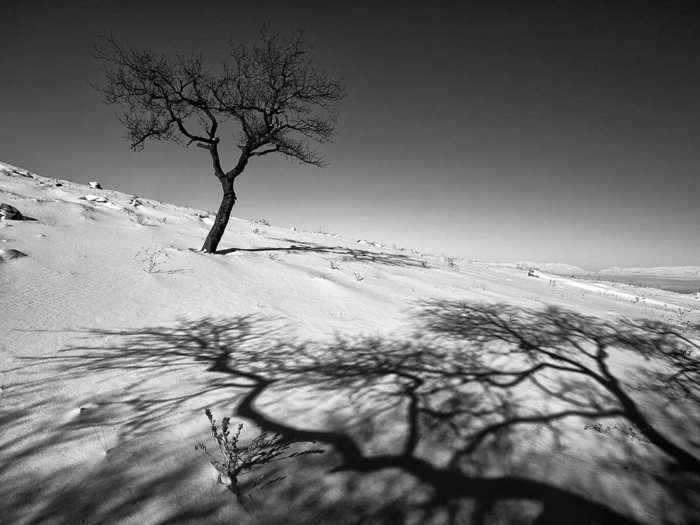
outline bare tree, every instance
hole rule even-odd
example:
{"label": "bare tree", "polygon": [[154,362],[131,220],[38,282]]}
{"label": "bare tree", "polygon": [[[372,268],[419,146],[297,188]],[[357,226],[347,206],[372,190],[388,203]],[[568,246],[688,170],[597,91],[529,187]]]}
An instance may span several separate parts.
{"label": "bare tree", "polygon": [[[125,48],[112,37],[106,38],[96,46],[96,56],[105,65],[106,83],[100,90],[109,104],[117,104],[124,109],[121,120],[127,129],[132,150],[140,150],[147,140],[169,140],[188,146],[192,144],[209,151],[214,173],[221,185],[224,194],[214,222],[201,250],[214,254],[223,235],[236,199],[234,185],[236,178],[242,174],[251,159],[276,153],[312,166],[324,166],[324,160],[310,147],[313,142],[328,142],[332,137],[336,120],[336,106],[344,94],[343,85],[313,64],[301,33],[289,40],[262,32],[259,41],[249,46],[232,46],[227,60],[219,71],[213,72],[206,67],[202,55],[168,57],[151,51]],[[235,165],[227,170],[221,165],[220,149],[222,123],[232,121],[239,129],[237,145],[239,152]]]}

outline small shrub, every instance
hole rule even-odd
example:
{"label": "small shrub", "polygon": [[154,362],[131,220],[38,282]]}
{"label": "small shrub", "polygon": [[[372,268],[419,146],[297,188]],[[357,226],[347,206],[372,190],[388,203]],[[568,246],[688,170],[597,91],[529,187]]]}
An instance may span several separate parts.
{"label": "small shrub", "polygon": [[459,271],[459,267],[454,257],[448,256],[449,257],[446,257],[447,268],[453,271]]}
{"label": "small shrub", "polygon": [[137,255],[142,263],[142,268],[145,273],[158,273],[158,266],[167,260],[167,255],[161,248],[151,247],[145,249],[137,254]]}
{"label": "small shrub", "polygon": [[258,218],[253,221],[256,224],[258,224],[266,226],[270,226],[270,224],[266,219],[262,218]]}
{"label": "small shrub", "polygon": [[593,424],[588,424],[584,426],[584,430],[592,430],[602,434],[613,435],[618,434],[631,441],[634,441],[645,445],[651,443],[645,436],[640,428],[634,425],[626,424],[604,425],[600,423],[595,423]]}
{"label": "small shrub", "polygon": [[341,268],[338,264],[333,261],[330,261],[329,264],[330,269],[336,270],[340,270]]}
{"label": "small shrub", "polygon": [[[254,489],[262,489],[280,481],[286,477],[258,471],[270,463],[310,454],[319,454],[325,451],[315,447],[297,451],[292,450],[293,442],[286,439],[278,434],[260,433],[246,445],[240,444],[240,435],[244,424],[240,424],[232,431],[229,417],[222,418],[221,423],[217,422],[208,407],[205,412],[210,424],[211,432],[218,446],[218,454],[210,452],[203,443],[199,443],[194,447],[198,450],[202,450],[217,471],[219,483],[227,485],[228,489],[234,494],[241,505],[246,508],[245,492]],[[248,499],[252,501],[252,497],[248,495]],[[244,475],[247,479],[243,480]]]}
{"label": "small shrub", "polygon": [[162,224],[167,224],[167,217],[161,217],[153,219],[143,215],[131,212],[135,214],[135,219],[138,224],[144,226],[157,226],[157,223]]}
{"label": "small shrub", "polygon": [[679,307],[677,311],[676,318],[676,322],[681,328],[685,330],[690,328],[691,324],[689,317],[689,315],[692,311],[692,307],[685,308]]}
{"label": "small shrub", "polygon": [[593,430],[600,433],[607,432],[609,432],[609,427],[607,428],[603,427],[603,425],[599,423],[594,423],[596,424],[588,424],[584,426],[585,431],[586,430]]}
{"label": "small shrub", "polygon": [[355,279],[359,282],[364,280],[364,276],[363,276],[359,273],[358,272],[354,272],[354,275]]}

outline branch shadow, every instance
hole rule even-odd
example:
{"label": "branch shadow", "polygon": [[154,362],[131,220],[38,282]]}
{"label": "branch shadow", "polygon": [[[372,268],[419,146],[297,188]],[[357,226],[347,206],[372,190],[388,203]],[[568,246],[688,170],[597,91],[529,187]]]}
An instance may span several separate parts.
{"label": "branch shadow", "polygon": [[328,246],[310,242],[306,242],[290,239],[278,239],[284,242],[290,242],[289,246],[282,247],[234,248],[219,250],[215,253],[223,255],[240,252],[275,252],[298,253],[310,252],[317,253],[325,253],[342,256],[344,261],[354,261],[383,264],[391,266],[398,266],[427,268],[428,266],[426,262],[422,260],[408,255],[349,248],[340,246]]}
{"label": "branch shadow", "polygon": [[[192,418],[207,406],[225,407],[260,430],[279,434],[291,442],[316,442],[329,451],[322,457],[301,457],[279,469],[285,481],[258,496],[258,508],[249,514],[233,509],[238,523],[493,523],[574,524],[691,523],[700,510],[698,454],[700,369],[696,339],[672,326],[652,321],[602,320],[555,308],[538,311],[505,306],[432,300],[417,312],[422,335],[407,339],[369,337],[328,341],[296,341],[275,321],[254,316],[184,321],[177,326],[123,331],[88,331],[87,343],[66,348],[54,361],[65,377],[98,376],[107,372],[133,375],[113,402],[128,407],[119,429],[124,444],[168,430],[176,422],[173,413]],[[96,490],[86,489],[86,480],[78,480],[62,493],[39,493],[46,499],[33,524],[50,515],[53,523],[75,523],[76,513],[106,523],[134,516],[154,492],[182,490],[183,479],[200,495],[199,506],[184,505],[167,517],[172,522],[215,522],[226,503],[222,494],[213,499],[202,496],[215,485],[201,486],[202,472],[196,477],[196,456],[178,455],[167,470],[150,472],[147,465],[161,456],[143,454],[137,476],[130,469],[134,462],[119,463]],[[157,388],[168,374],[189,378],[188,392],[165,396]],[[110,495],[126,482],[132,496],[115,500]],[[78,502],[77,511],[66,509],[66,495]],[[24,505],[16,496],[12,500],[19,518]],[[56,431],[51,439],[68,439]],[[9,448],[10,462],[19,453]]]}

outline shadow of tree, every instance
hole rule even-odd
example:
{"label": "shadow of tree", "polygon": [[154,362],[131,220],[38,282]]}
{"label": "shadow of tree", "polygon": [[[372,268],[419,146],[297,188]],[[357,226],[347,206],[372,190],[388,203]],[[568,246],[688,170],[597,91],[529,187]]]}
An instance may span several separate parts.
{"label": "shadow of tree", "polygon": [[[285,467],[286,481],[260,496],[258,509],[250,515],[237,515],[239,523],[522,523],[545,524],[691,523],[698,511],[698,405],[699,386],[698,345],[690,335],[660,322],[607,321],[559,309],[532,311],[508,306],[432,301],[418,313],[423,334],[408,340],[338,338],[331,342],[296,342],[275,322],[252,316],[182,322],[179,326],[123,331],[92,331],[88,334],[115,343],[75,345],[54,360],[67,375],[78,376],[114,371],[135,374],[115,402],[130,404],[131,411],[123,426],[124,437],[147,436],[168,427],[168,416],[184,405],[199,411],[215,393],[220,406],[232,407],[234,415],[290,441],[321,443],[330,452],[322,457],[300,458]],[[134,506],[152,490],[168,490],[170,483],[187,476],[193,460],[184,458],[158,479],[131,477]],[[179,369],[194,378],[189,393],[165,398],[146,394],[145,385]],[[74,523],[75,514],[65,512],[63,492],[44,504],[55,523]],[[183,508],[181,522],[212,521],[221,504],[209,502],[200,510]],[[109,498],[81,506],[85,516],[108,516]]]}
{"label": "shadow of tree", "polygon": [[401,266],[427,268],[428,266],[426,261],[403,254],[390,253],[338,246],[328,246],[310,242],[306,242],[290,239],[277,239],[284,242],[290,242],[289,246],[280,247],[238,248],[233,248],[217,251],[217,254],[227,254],[241,252],[276,252],[299,253],[309,252],[318,253],[326,253],[341,256],[343,260],[376,263],[392,266]]}
{"label": "shadow of tree", "polygon": [[[675,419],[684,426],[678,434],[687,438],[700,435],[700,422],[694,410],[700,405],[700,360],[697,355],[700,346],[676,327],[657,321],[605,321],[552,307],[538,313],[504,305],[489,306],[440,301],[431,303],[422,313],[429,330],[471,343],[472,355],[488,358],[492,364],[486,366],[483,358],[477,373],[480,380],[493,386],[510,388],[526,380],[532,382],[544,393],[566,403],[572,412],[586,408],[597,410],[599,417],[622,417],[635,427],[646,439],[675,460],[675,467],[700,474],[700,458],[662,433],[654,424],[655,414],[646,414],[633,397],[621,374],[612,370],[611,348],[618,351],[617,359],[628,357],[618,368],[632,368],[638,381],[631,389],[661,395],[657,402],[665,402],[662,410],[690,411],[678,415],[689,416]],[[557,389],[548,389],[544,380],[545,372],[556,371]],[[483,439],[499,429],[488,428],[478,438]],[[696,449],[700,446],[700,439],[687,443]],[[498,346],[488,344],[494,342],[504,343]]]}
{"label": "shadow of tree", "polygon": [[[23,524],[69,524],[124,523],[143,511],[141,518],[148,523],[191,523],[195,521],[225,523],[214,519],[225,506],[225,502],[197,497],[204,487],[193,487],[191,496],[183,502],[176,501],[171,495],[177,488],[181,479],[193,479],[201,470],[201,462],[183,455],[172,458],[172,452],[147,441],[132,442],[115,454],[106,449],[100,452],[96,462],[87,461],[91,451],[83,451],[86,442],[82,439],[86,433],[97,432],[101,425],[94,418],[78,416],[74,421],[55,425],[50,421],[39,421],[39,427],[52,427],[47,433],[36,430],[28,434],[17,433],[23,420],[35,418],[42,402],[22,410],[3,410],[0,455],[3,459],[0,469],[0,510],[2,523]],[[154,512],[146,512],[156,498],[168,499],[170,504]]]}

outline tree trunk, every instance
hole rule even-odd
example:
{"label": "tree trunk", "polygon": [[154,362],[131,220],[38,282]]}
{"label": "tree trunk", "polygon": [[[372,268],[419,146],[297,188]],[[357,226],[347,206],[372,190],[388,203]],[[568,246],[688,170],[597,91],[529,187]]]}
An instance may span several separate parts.
{"label": "tree trunk", "polygon": [[221,181],[223,190],[223,197],[221,203],[217,212],[216,217],[202,248],[202,251],[209,253],[216,253],[220,241],[224,233],[230,217],[232,209],[236,201],[236,195],[233,188],[233,178],[226,177]]}

